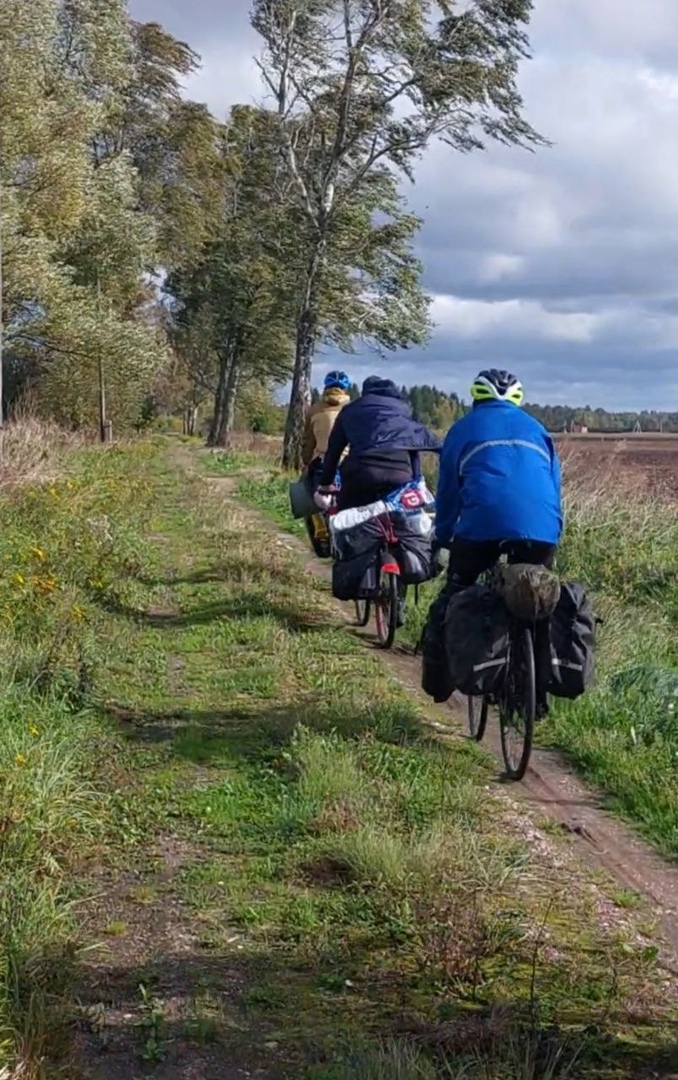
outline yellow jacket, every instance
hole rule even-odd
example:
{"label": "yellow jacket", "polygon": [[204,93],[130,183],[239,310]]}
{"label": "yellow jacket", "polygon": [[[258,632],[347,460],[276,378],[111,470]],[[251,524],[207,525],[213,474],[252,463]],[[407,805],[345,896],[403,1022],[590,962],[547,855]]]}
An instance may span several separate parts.
{"label": "yellow jacket", "polygon": [[302,449],[302,463],[306,468],[316,457],[323,457],[326,452],[330,435],[337,417],[342,408],[350,401],[349,394],[337,387],[330,387],[324,391],[320,401],[311,407],[307,416]]}

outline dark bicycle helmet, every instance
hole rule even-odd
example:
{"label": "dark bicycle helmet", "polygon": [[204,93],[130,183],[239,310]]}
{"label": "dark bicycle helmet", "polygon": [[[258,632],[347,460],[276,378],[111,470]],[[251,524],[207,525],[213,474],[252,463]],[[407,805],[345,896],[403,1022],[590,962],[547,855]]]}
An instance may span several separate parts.
{"label": "dark bicycle helmet", "polygon": [[476,402],[495,400],[508,401],[516,405],[521,405],[524,397],[522,384],[516,376],[504,370],[489,369],[481,371],[475,379],[471,387],[471,397]]}
{"label": "dark bicycle helmet", "polygon": [[350,387],[350,381],[348,375],[342,371],[331,371],[325,376],[324,383],[324,388],[327,389],[336,387],[346,391],[348,391]]}

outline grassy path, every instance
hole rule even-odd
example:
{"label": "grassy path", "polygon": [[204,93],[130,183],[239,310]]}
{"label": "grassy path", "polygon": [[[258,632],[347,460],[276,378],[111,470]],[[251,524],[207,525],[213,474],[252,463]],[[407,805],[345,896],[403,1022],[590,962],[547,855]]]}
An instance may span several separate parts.
{"label": "grassy path", "polygon": [[228,494],[195,478],[188,456],[161,452],[145,462],[152,510],[149,549],[128,587],[102,606],[100,630],[107,649],[97,688],[103,749],[102,781],[115,806],[116,834],[80,868],[81,890],[97,898],[82,906],[81,942],[91,947],[79,960],[76,993],[79,1004],[68,1080],[133,1080],[150,1075],[165,1080],[279,1080],[433,1080],[521,1080],[668,1075],[673,1068],[673,1002],[648,937],[647,913],[630,913],[633,897],[608,895],[568,861],[567,853],[518,811],[490,797],[486,759],[470,745],[443,746],[430,737],[426,709],[389,678],[376,655],[347,631],[324,586],[305,574],[299,557]]}

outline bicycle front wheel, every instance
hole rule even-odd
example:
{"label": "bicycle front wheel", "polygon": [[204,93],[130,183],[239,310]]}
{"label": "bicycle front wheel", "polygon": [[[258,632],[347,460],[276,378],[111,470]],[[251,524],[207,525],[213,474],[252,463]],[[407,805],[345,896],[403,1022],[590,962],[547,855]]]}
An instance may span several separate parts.
{"label": "bicycle front wheel", "polygon": [[508,673],[504,690],[500,697],[499,709],[501,742],[507,777],[515,781],[522,780],[527,770],[532,748],[536,715],[536,674],[533,636],[529,627],[516,631],[512,638]]}
{"label": "bicycle front wheel", "polygon": [[468,719],[469,731],[471,738],[478,742],[482,741],[486,730],[489,711],[489,705],[487,697],[469,696],[467,700],[468,704]]}
{"label": "bicycle front wheel", "polygon": [[371,603],[370,599],[360,599],[355,601],[355,613],[357,625],[360,627],[364,627],[368,624],[371,612]]}
{"label": "bicycle front wheel", "polygon": [[398,620],[399,582],[399,575],[389,571],[382,571],[381,576],[379,595],[375,602],[375,612],[377,635],[378,642],[383,649],[390,649],[394,643]]}

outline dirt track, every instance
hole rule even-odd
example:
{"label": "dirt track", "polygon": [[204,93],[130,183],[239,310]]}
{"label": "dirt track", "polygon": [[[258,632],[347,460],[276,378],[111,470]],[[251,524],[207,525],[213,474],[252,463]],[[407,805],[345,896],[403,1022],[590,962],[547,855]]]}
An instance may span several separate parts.
{"label": "dirt track", "polygon": [[[529,812],[556,824],[570,840],[573,857],[591,869],[604,871],[624,890],[632,890],[646,899],[657,924],[656,937],[664,964],[674,975],[678,975],[678,865],[672,865],[662,858],[629,827],[606,812],[604,798],[579,780],[559,753],[535,749],[525,781],[509,786],[502,781],[498,771],[497,782],[505,796],[525,805]],[[466,738],[465,698],[452,699],[446,706],[430,706],[433,727],[442,738]],[[393,652],[380,654],[384,663],[407,689],[420,696],[420,662],[407,650],[397,647]],[[310,572],[326,580],[329,576],[329,567],[313,557],[303,542],[278,529],[254,510],[247,512],[257,519],[261,527],[275,532],[279,543],[307,556],[306,566]],[[485,745],[501,763],[501,754],[498,726],[490,720]],[[220,492],[233,496],[237,481],[229,478],[210,481]],[[362,634],[370,641],[369,629]]]}

